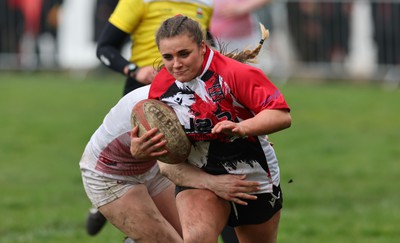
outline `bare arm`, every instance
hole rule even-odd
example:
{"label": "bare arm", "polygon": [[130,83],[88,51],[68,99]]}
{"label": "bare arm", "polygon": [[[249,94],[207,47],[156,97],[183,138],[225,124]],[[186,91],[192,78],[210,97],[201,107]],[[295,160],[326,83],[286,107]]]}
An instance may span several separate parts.
{"label": "bare arm", "polygon": [[[162,174],[164,175],[177,185],[202,189],[206,189],[212,191],[217,195],[225,200],[232,201],[239,204],[246,205],[248,204],[242,199],[256,200],[257,196],[249,194],[259,191],[259,182],[253,181],[247,181],[245,175],[233,175],[229,174],[223,175],[211,175],[196,167],[188,163],[169,164],[158,162]],[[166,154],[167,150],[163,149],[166,143],[163,134],[157,134],[158,129],[154,128],[143,134],[142,136],[138,137],[138,127],[134,127],[131,132],[131,154],[137,159],[153,159],[159,156]]]}
{"label": "bare arm", "polygon": [[255,200],[257,197],[248,193],[256,192],[260,189],[258,182],[245,180],[245,175],[233,175],[229,174],[223,175],[211,175],[188,163],[173,164],[167,164],[159,161],[159,166],[162,174],[164,175],[177,185],[202,189],[206,189],[212,191],[217,195],[225,200],[232,201],[239,204],[246,205],[248,204],[243,199]]}
{"label": "bare arm", "polygon": [[291,117],[289,111],[285,110],[275,110],[267,109],[262,111],[255,116],[249,119],[244,120],[238,123],[236,123],[229,121],[222,121],[216,124],[212,130],[212,133],[220,133],[222,132],[230,135],[234,135],[242,137],[245,136],[252,136],[267,135],[287,128],[291,126]]}

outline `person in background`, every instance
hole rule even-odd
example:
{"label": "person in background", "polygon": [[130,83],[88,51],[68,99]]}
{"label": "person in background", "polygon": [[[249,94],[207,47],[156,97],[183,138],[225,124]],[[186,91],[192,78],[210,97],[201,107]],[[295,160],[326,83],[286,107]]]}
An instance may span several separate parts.
{"label": "person in background", "polygon": [[400,42],[400,35],[399,31],[400,21],[400,3],[396,2],[380,2],[376,1],[378,2],[373,2],[371,7],[373,24],[373,36],[377,49],[377,58],[378,64],[383,65],[400,65],[400,48],[395,48]]}
{"label": "person in background", "polygon": [[343,63],[349,51],[350,25],[352,2],[325,2],[303,1],[297,2],[287,2],[288,20],[289,28],[299,60],[308,63],[316,63],[320,62],[325,63]]}
{"label": "person in background", "polygon": [[97,43],[99,39],[100,35],[108,21],[109,18],[112,13],[117,5],[119,0],[96,0],[95,11],[94,10],[93,20],[94,26],[93,39],[95,43]]}
{"label": "person in background", "polygon": [[[17,6],[14,0],[4,0],[0,2],[0,12],[1,10],[0,19],[0,53],[18,53],[19,49],[19,44],[24,32],[24,28],[23,23],[24,19],[23,14],[19,6]],[[0,65],[5,66],[5,62],[8,60],[4,60],[0,59]]]}
{"label": "person in background", "polygon": [[254,48],[248,45],[255,42],[253,40],[261,38],[261,34],[259,30],[259,19],[256,11],[270,2],[272,0],[221,0],[215,1],[214,12],[211,21],[210,32],[221,46],[220,49],[227,52],[238,51]]}
{"label": "person in background", "polygon": [[9,7],[14,10],[18,10],[22,14],[23,32],[18,44],[19,60],[21,68],[29,70],[35,70],[43,67],[50,68],[55,68],[58,64],[58,59],[57,55],[58,51],[57,40],[58,21],[59,11],[64,0],[8,0]]}
{"label": "person in background", "polygon": [[[161,172],[177,185],[176,203],[182,226],[183,239],[187,242],[216,242],[226,223],[235,228],[238,239],[242,242],[276,242],[282,202],[278,161],[274,151],[266,135],[288,128],[291,124],[290,109],[281,93],[260,69],[236,61],[237,56],[241,56],[243,61],[255,59],[264,40],[263,38],[256,50],[243,52],[232,59],[208,47],[204,40],[204,35],[197,22],[185,16],[176,16],[165,20],[156,34],[156,42],[162,58],[164,66],[158,73],[151,84],[149,98],[158,99],[173,108],[193,145],[187,163],[173,165],[160,163]],[[259,183],[259,187],[242,199],[221,197],[204,186],[200,187],[188,180],[184,181],[187,167],[203,171],[211,175],[236,175]]]}
{"label": "person in background", "polygon": [[[213,3],[211,0],[203,0],[197,1],[189,0],[167,1],[163,1],[125,0],[120,0],[105,26],[98,40],[97,51],[96,55],[105,66],[115,71],[124,75],[126,80],[123,92],[124,95],[135,89],[151,82],[156,73],[154,67],[161,60],[154,40],[154,34],[162,21],[169,17],[179,14],[187,15],[199,22],[204,30],[208,29],[211,20]],[[132,43],[130,56],[128,60],[121,55],[120,50],[121,45],[125,43],[126,37],[129,35]]]}

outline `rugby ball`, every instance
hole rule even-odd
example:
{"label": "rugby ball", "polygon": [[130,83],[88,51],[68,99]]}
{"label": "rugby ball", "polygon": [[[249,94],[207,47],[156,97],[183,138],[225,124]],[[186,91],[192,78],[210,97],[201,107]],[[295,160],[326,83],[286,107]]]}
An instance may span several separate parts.
{"label": "rugby ball", "polygon": [[153,128],[158,128],[160,133],[163,133],[165,138],[167,141],[166,148],[168,152],[166,155],[161,156],[157,159],[164,163],[175,164],[181,163],[185,161],[189,155],[191,148],[191,144],[173,109],[161,101],[153,99],[146,99],[137,103],[132,110],[131,115],[131,123],[132,127],[139,126],[139,131],[138,133],[139,137],[147,131]]}

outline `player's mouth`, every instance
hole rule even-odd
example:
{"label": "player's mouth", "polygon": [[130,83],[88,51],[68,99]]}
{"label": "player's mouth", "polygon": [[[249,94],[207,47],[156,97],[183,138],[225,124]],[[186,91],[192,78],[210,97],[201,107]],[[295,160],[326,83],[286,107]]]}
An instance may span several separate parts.
{"label": "player's mouth", "polygon": [[186,73],[186,71],[174,71],[174,76],[177,77],[184,77]]}

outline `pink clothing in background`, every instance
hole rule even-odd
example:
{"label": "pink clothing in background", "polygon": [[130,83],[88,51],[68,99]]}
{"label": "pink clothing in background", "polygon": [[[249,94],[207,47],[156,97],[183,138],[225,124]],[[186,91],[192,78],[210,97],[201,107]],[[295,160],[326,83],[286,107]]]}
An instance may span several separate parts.
{"label": "pink clothing in background", "polygon": [[24,18],[24,23],[25,28],[24,29],[26,33],[29,33],[34,35],[34,36],[38,35],[40,26],[40,19],[42,8],[42,6],[43,0],[9,0],[9,5],[17,9],[20,9],[23,14]]}
{"label": "pink clothing in background", "polygon": [[251,14],[249,13],[240,17],[234,18],[230,18],[228,19],[220,16],[219,12],[223,9],[225,4],[233,2],[240,8],[242,2],[244,2],[247,0],[216,0],[214,7],[214,11],[210,27],[210,31],[213,36],[223,38],[238,38],[247,36],[251,35],[252,31],[252,21]]}

